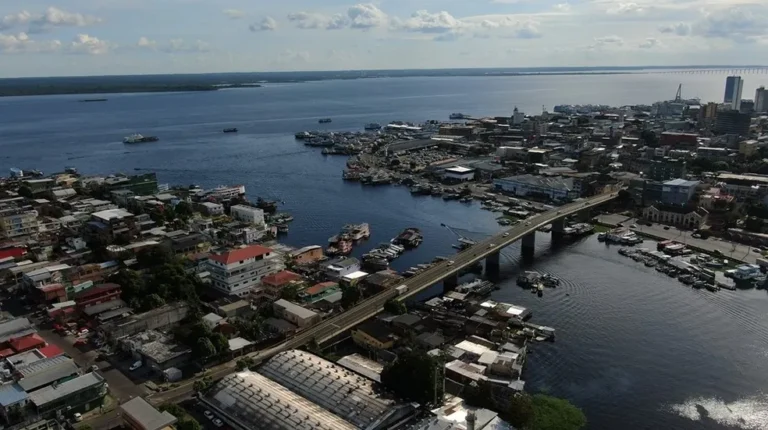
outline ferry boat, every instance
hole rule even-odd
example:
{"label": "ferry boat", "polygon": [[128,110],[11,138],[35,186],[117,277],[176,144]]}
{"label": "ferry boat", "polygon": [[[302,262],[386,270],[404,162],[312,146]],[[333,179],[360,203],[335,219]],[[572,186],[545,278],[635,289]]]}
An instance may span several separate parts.
{"label": "ferry boat", "polygon": [[332,121],[332,119],[330,118],[323,118],[318,120],[318,123],[323,124],[327,123],[331,123]]}
{"label": "ferry boat", "polygon": [[469,117],[468,115],[461,113],[452,113],[449,115],[449,119],[453,120],[457,120],[468,119]]}
{"label": "ferry boat", "polygon": [[348,240],[343,239],[338,236],[334,236],[329,239],[329,246],[327,249],[326,253],[331,256],[338,255],[348,255],[352,250],[352,243]]}
{"label": "ferry boat", "polygon": [[131,135],[127,136],[123,139],[123,143],[131,144],[133,143],[137,143],[154,142],[159,140],[159,138],[155,136],[144,136],[140,134],[136,133]]}
{"label": "ferry boat", "polygon": [[295,139],[299,140],[303,140],[308,139],[313,137],[313,135],[308,132],[304,131],[300,131],[302,132],[297,132],[295,135]]}
{"label": "ferry boat", "polygon": [[352,240],[356,241],[369,238],[370,236],[370,228],[368,223],[363,223],[361,224],[350,224],[343,227],[342,233],[347,235]]}
{"label": "ferry boat", "polygon": [[380,130],[382,127],[382,125],[378,123],[369,123],[364,126],[365,131],[366,130]]}
{"label": "ferry boat", "polygon": [[407,228],[396,237],[392,239],[392,243],[403,246],[406,248],[413,248],[417,247],[422,243],[423,239],[419,229],[415,228]]}
{"label": "ferry boat", "polygon": [[237,133],[238,131],[238,129],[236,128],[227,128],[223,130],[223,133]]}
{"label": "ferry boat", "polygon": [[279,234],[287,234],[289,230],[289,229],[288,225],[284,224],[280,224],[278,225],[277,226],[277,230]]}

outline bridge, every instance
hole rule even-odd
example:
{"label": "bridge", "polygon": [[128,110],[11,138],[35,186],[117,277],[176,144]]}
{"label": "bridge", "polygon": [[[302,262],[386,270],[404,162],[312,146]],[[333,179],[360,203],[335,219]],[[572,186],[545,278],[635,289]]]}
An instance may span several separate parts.
{"label": "bridge", "polygon": [[[402,285],[407,285],[407,292],[398,295],[397,291],[387,290],[365,300],[347,311],[300,332],[276,346],[248,354],[256,363],[260,363],[283,351],[297,348],[313,341],[322,344],[359,324],[382,311],[386,302],[394,298],[407,299],[441,282],[447,290],[457,285],[459,273],[485,258],[487,271],[498,270],[500,253],[502,249],[521,239],[523,255],[533,255],[536,230],[548,224],[552,224],[552,234],[556,236],[563,232],[565,218],[573,214],[587,213],[592,209],[618,197],[618,192],[599,195],[547,211],[518,224],[476,244],[454,255],[453,259],[435,264],[424,271],[408,279]],[[187,381],[172,389],[149,396],[152,402],[157,404],[184,399],[193,392],[193,381]],[[215,380],[235,371],[236,363],[241,357],[237,357],[233,360],[209,369],[208,376]]]}

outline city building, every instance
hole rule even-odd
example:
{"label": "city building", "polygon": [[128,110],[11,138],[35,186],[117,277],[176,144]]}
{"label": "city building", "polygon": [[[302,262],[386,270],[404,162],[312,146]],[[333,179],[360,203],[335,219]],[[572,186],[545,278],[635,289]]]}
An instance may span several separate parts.
{"label": "city building", "polygon": [[229,374],[219,382],[205,395],[199,396],[199,401],[223,420],[231,428],[235,430],[269,429],[274,430],[357,430],[358,427],[323,408],[309,400],[258,373],[247,371]]}
{"label": "city building", "polygon": [[443,179],[450,181],[461,182],[474,180],[475,176],[475,169],[470,168],[461,166],[455,166],[444,169]]}
{"label": "city building", "polygon": [[85,233],[86,241],[100,240],[103,243],[110,243],[120,237],[130,242],[135,236],[139,234],[140,230],[136,223],[135,216],[131,213],[123,209],[118,208],[93,213],[89,222],[85,226]]}
{"label": "city building", "polygon": [[23,408],[27,405],[28,395],[17,383],[11,383],[0,386],[0,414],[8,423],[9,419],[9,413],[12,408]]}
{"label": "city building", "polygon": [[679,226],[689,229],[697,229],[703,226],[706,222],[708,213],[705,209],[698,207],[655,204],[644,209],[643,214],[644,218],[650,221],[665,224]]}
{"label": "city building", "polygon": [[301,265],[314,263],[321,260],[325,258],[322,247],[318,245],[310,245],[291,252],[290,255],[293,260],[295,264]]}
{"label": "city building", "polygon": [[716,117],[718,110],[718,104],[714,102],[710,102],[703,106],[700,112],[700,119],[703,121],[709,122],[713,121]]}
{"label": "city building", "polygon": [[760,86],[756,91],[754,101],[754,111],[758,113],[768,113],[768,91],[764,86]]}
{"label": "city building", "polygon": [[269,248],[257,245],[251,245],[246,247],[232,250],[221,254],[211,255],[204,264],[205,268],[211,275],[211,286],[224,294],[244,297],[260,284],[264,277],[282,270],[284,266],[281,256],[275,253]]}
{"label": "city building", "polygon": [[131,352],[136,359],[141,359],[145,366],[159,374],[167,369],[175,367],[182,367],[191,361],[192,357],[192,352],[189,347],[176,343],[173,338],[155,330],[148,330],[122,340],[121,344],[124,350]]}
{"label": "city building", "polygon": [[128,336],[131,336],[146,330],[154,330],[168,328],[182,321],[188,315],[189,307],[185,302],[176,302],[167,304],[159,308],[154,309],[144,313],[133,315],[120,309],[114,310],[119,314],[114,318],[100,325],[97,329],[104,338],[113,343]]}
{"label": "city building", "polygon": [[330,281],[328,282],[323,282],[316,284],[311,287],[307,288],[299,293],[299,298],[303,303],[313,304],[333,294],[341,293],[340,285],[336,282]]}
{"label": "city building", "polygon": [[284,270],[267,276],[262,279],[262,284],[264,288],[261,292],[274,297],[278,297],[283,288],[302,281],[302,276],[288,270]]}
{"label": "city building", "polygon": [[687,172],[686,168],[686,164],[684,160],[665,157],[658,160],[653,160],[649,163],[646,174],[646,178],[656,181],[664,181],[677,178],[685,177]]}
{"label": "city building", "polygon": [[230,214],[232,218],[238,221],[255,225],[265,225],[264,211],[258,208],[242,205],[235,205],[230,208]]}
{"label": "city building", "polygon": [[740,108],[742,96],[743,86],[743,79],[739,76],[729,76],[726,80],[725,93],[723,102],[726,104],[730,104],[732,109],[738,111]]}
{"label": "city building", "polygon": [[573,178],[536,176],[527,174],[517,176],[498,179],[494,179],[494,188],[498,191],[521,197],[534,197],[545,198],[557,201],[568,201],[579,197],[578,193],[574,190]]}
{"label": "city building", "polygon": [[54,358],[46,359],[35,362],[17,370],[19,378],[18,384],[28,393],[32,393],[50,386],[53,386],[67,380],[78,374],[79,369],[72,359],[64,356],[59,356]]}
{"label": "city building", "polygon": [[691,133],[685,133],[665,131],[661,133],[659,141],[659,146],[669,146],[675,149],[695,149],[698,145],[698,135]]}
{"label": "city building", "polygon": [[177,418],[166,411],[161,412],[155,408],[141,397],[136,397],[120,405],[121,416],[127,426],[133,430],[160,430],[173,428],[171,426],[177,422]]}
{"label": "city building", "polygon": [[330,261],[324,265],[324,271],[327,277],[333,280],[338,281],[345,276],[355,272],[360,271],[361,267],[360,262],[357,258],[352,257],[348,257]]}
{"label": "city building", "polygon": [[397,338],[389,327],[382,322],[376,319],[370,319],[351,330],[351,336],[354,342],[359,346],[363,348],[375,351],[382,350],[388,350],[392,348]]}
{"label": "city building", "polygon": [[757,154],[759,147],[759,142],[756,140],[747,140],[739,142],[739,154],[747,158],[753,157]]}
{"label": "city building", "polygon": [[721,189],[724,194],[733,196],[739,200],[743,200],[747,198],[757,198],[762,199],[768,196],[768,176],[753,174],[746,175],[729,173],[720,173],[717,177],[717,181]]}
{"label": "city building", "polygon": [[301,328],[313,325],[319,322],[323,318],[319,314],[283,299],[273,302],[273,309],[276,315],[277,316]]}
{"label": "city building", "polygon": [[379,430],[396,428],[396,424],[413,414],[415,408],[410,404],[399,404],[378,394],[378,390],[373,381],[359,376],[341,366],[312,354],[298,350],[289,350],[277,354],[260,367],[259,373],[286,388],[338,416],[343,417],[358,429]]}
{"label": "city building", "polygon": [[742,136],[748,135],[751,123],[751,115],[732,110],[730,111],[723,111],[718,113],[715,122],[714,131],[718,134],[730,134]]}
{"label": "city building", "polygon": [[224,207],[222,204],[211,202],[200,202],[199,205],[200,210],[207,215],[211,216],[215,216],[224,214]]}
{"label": "city building", "polygon": [[690,181],[682,179],[675,179],[663,183],[661,201],[663,204],[684,206],[688,204],[695,192],[699,183],[698,181]]}
{"label": "city building", "polygon": [[96,372],[91,372],[66,381],[54,386],[47,387],[29,394],[29,401],[37,415],[44,418],[51,418],[61,411],[67,411],[68,413],[85,412],[100,406],[104,397],[107,393],[106,381]]}
{"label": "city building", "polygon": [[12,207],[0,208],[0,238],[12,239],[24,236],[37,234],[39,230],[38,213],[36,210]]}
{"label": "city building", "polygon": [[113,283],[108,283],[92,287],[76,293],[74,299],[80,309],[84,310],[89,307],[109,302],[119,300],[121,293],[121,286]]}

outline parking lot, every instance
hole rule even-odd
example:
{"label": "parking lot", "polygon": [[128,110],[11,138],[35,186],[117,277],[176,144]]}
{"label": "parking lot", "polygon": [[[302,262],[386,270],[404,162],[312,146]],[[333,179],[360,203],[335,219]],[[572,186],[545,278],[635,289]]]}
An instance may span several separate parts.
{"label": "parking lot", "polygon": [[[204,429],[209,430],[227,430],[231,428],[221,421],[221,425],[217,426],[213,420],[217,418],[212,412],[205,408],[206,407],[196,400],[192,399],[193,400],[187,400],[179,404],[188,412],[188,414],[199,422]],[[210,415],[206,416],[207,411]]]}

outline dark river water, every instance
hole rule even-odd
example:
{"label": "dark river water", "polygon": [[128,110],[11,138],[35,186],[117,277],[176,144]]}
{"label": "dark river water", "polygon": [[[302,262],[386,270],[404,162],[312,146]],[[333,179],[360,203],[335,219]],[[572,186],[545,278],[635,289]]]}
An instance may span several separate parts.
{"label": "dark river water", "polygon": [[[547,76],[500,78],[415,78],[317,82],[203,93],[109,95],[106,103],[77,103],[78,95],[0,99],[0,170],[34,168],[49,172],[73,165],[85,174],[132,173],[138,168],[156,171],[162,183],[203,185],[244,184],[250,197],[262,196],[285,201],[281,210],[293,213],[296,219],[284,241],[291,245],[323,244],[346,222],[369,222],[373,237],[355,252],[362,253],[413,225],[425,233],[425,244],[397,260],[393,266],[400,270],[450,252],[456,236],[439,224],[454,226],[462,235],[479,238],[499,230],[494,214],[471,205],[428,197],[412,197],[404,187],[366,188],[340,180],[345,158],[325,157],[293,140],[294,131],[319,128],[317,118],[333,117],[327,129],[360,129],[364,123],[406,120],[446,119],[451,112],[490,115],[510,114],[515,105],[532,114],[561,103],[636,104],[671,98],[682,80],[684,96],[715,100],[721,96],[723,75],[605,75],[597,76]],[[694,290],[623,257],[591,237],[556,248],[550,247],[548,235],[538,234],[535,269],[561,277],[563,285],[539,298],[515,286],[519,249],[512,245],[502,260],[503,286],[493,297],[532,308],[534,322],[557,328],[558,341],[534,346],[524,375],[528,389],[568,398],[584,410],[593,429],[768,429],[768,399],[763,393],[768,387],[768,296],[764,291],[710,292]],[[161,137],[160,143],[125,146],[121,137],[135,132]],[[239,127],[238,135],[220,133],[226,127]]]}

